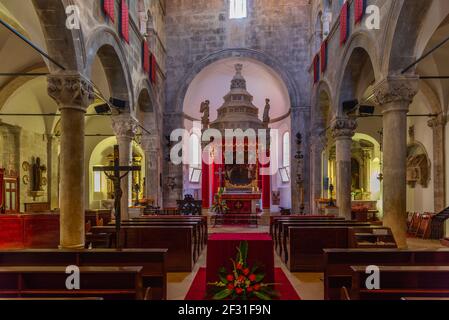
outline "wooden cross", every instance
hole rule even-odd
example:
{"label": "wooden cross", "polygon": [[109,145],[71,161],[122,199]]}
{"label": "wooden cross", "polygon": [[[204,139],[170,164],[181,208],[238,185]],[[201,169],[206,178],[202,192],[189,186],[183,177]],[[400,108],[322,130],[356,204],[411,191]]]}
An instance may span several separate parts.
{"label": "wooden cross", "polygon": [[221,166],[218,171],[214,174],[219,177],[219,188],[223,187],[223,177],[224,177],[226,173]]}
{"label": "wooden cross", "polygon": [[[104,172],[109,180],[113,181],[114,189],[114,207],[115,211],[116,231],[116,247],[121,248],[120,234],[121,226],[121,199],[123,193],[121,187],[121,180],[126,177],[127,177],[130,172],[139,171],[141,170],[141,166],[120,166],[120,161],[119,146],[115,144],[114,149],[114,166],[98,167],[94,167],[93,170],[95,172]],[[123,175],[122,172],[126,172]]]}

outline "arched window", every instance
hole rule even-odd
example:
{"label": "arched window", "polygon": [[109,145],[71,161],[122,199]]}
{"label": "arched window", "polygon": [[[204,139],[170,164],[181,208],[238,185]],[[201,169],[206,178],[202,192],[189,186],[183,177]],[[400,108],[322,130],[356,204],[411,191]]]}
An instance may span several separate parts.
{"label": "arched window", "polygon": [[290,160],[291,154],[290,149],[291,151],[290,138],[290,134],[291,133],[287,132],[283,135],[283,167],[285,168],[289,168],[291,159]]}
{"label": "arched window", "polygon": [[201,167],[202,163],[201,158],[201,144],[200,139],[196,134],[192,134],[189,139],[189,181],[193,183],[200,183],[199,178],[201,171]]}
{"label": "arched window", "polygon": [[237,19],[246,18],[247,16],[247,1],[245,0],[230,0],[230,19]]}

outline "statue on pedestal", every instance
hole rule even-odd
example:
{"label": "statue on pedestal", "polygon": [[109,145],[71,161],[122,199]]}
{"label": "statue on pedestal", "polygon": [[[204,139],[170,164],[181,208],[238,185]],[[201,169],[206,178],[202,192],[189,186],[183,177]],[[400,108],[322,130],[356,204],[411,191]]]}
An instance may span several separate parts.
{"label": "statue on pedestal", "polygon": [[269,124],[270,120],[270,107],[271,109],[270,103],[270,99],[267,98],[265,101],[266,101],[266,103],[263,116],[263,123],[267,125]]}

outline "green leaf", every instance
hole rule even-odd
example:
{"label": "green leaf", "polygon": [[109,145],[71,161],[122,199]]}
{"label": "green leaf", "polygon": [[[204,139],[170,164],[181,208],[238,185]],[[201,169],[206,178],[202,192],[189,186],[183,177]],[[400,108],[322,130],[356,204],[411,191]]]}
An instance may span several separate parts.
{"label": "green leaf", "polygon": [[261,292],[254,292],[255,296],[260,299],[263,300],[271,300],[271,298],[267,295]]}
{"label": "green leaf", "polygon": [[256,275],[256,281],[254,282],[258,283],[262,281],[265,277],[265,274],[260,274]]}
{"label": "green leaf", "polygon": [[222,300],[228,297],[232,294],[232,291],[228,289],[224,289],[226,290],[223,290],[214,295],[213,300]]}
{"label": "green leaf", "polygon": [[241,256],[242,260],[246,262],[248,254],[248,243],[247,241],[243,241],[242,243],[241,241],[240,248]]}
{"label": "green leaf", "polygon": [[230,282],[226,279],[226,277],[220,274],[219,275],[219,279],[220,279],[222,283],[227,284]]}

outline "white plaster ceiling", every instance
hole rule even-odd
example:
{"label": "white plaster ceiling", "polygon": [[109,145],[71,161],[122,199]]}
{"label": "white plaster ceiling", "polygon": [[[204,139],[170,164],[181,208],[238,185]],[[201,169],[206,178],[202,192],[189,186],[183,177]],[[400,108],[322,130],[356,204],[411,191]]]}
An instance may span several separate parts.
{"label": "white plaster ceiling", "polygon": [[248,92],[254,96],[254,105],[259,108],[259,118],[263,117],[263,113],[266,98],[271,99],[271,108],[270,115],[272,120],[288,113],[291,106],[287,88],[284,83],[277,73],[269,67],[257,61],[244,58],[230,58],[215,62],[202,70],[194,79],[191,83],[187,91],[184,102],[184,111],[187,115],[196,119],[201,119],[200,107],[201,103],[206,100],[210,100],[210,121],[216,120],[217,114],[217,110],[224,102],[223,98],[230,90],[231,81],[235,73],[234,65],[238,63],[243,63],[243,75],[247,81],[247,86]]}

